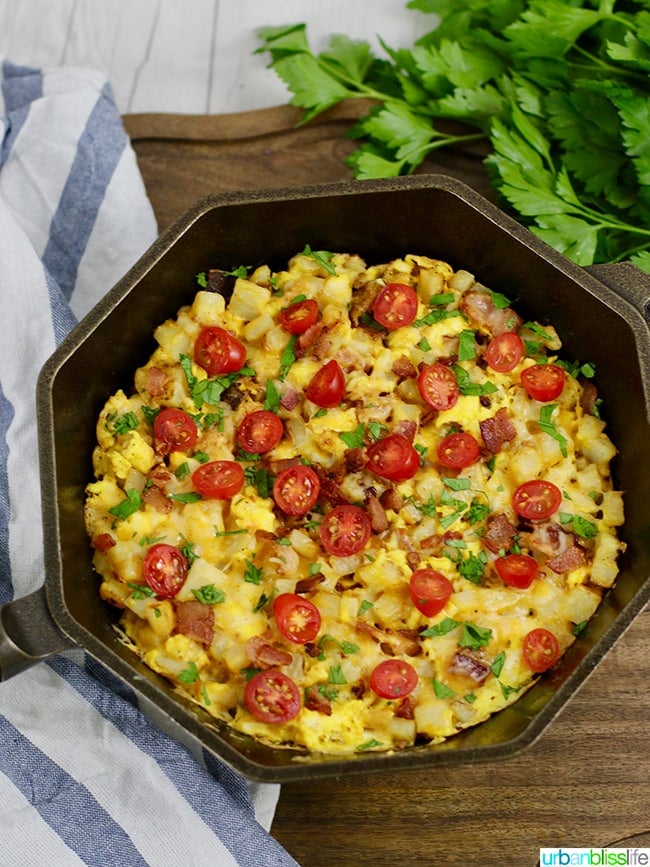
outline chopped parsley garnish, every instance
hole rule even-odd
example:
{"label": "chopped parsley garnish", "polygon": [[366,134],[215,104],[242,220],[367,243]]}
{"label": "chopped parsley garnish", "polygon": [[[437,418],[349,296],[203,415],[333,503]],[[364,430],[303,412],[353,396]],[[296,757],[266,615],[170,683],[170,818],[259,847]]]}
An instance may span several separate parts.
{"label": "chopped parsley garnish", "polygon": [[137,416],[134,412],[130,411],[120,415],[115,418],[111,417],[110,421],[112,432],[119,435],[123,435],[137,428],[139,423]]}
{"label": "chopped parsley garnish", "polygon": [[329,673],[328,682],[332,684],[336,684],[340,685],[348,683],[343,672],[340,664],[329,666]]}
{"label": "chopped parsley garnish", "polygon": [[220,402],[222,394],[241,376],[254,376],[255,372],[251,367],[245,366],[235,372],[215,378],[200,379],[193,374],[189,356],[181,353],[180,364],[185,376],[188,388],[193,401],[197,409],[201,409],[204,403],[211,405],[216,405]]}
{"label": "chopped parsley garnish", "polygon": [[548,404],[541,407],[540,411],[539,426],[542,431],[557,441],[560,447],[561,453],[563,457],[567,457],[567,439],[557,429],[556,425],[552,420],[552,415],[559,405],[555,404]]}
{"label": "chopped parsley garnish", "polygon": [[297,339],[297,335],[292,335],[289,339],[280,357],[280,368],[278,377],[281,381],[285,379],[290,369],[296,360],[295,350],[295,346]]}
{"label": "chopped parsley garnish", "polygon": [[190,661],[187,668],[181,671],[178,676],[178,680],[185,685],[189,685],[195,683],[199,676],[199,671],[195,662]]}
{"label": "chopped parsley garnish", "polygon": [[362,422],[354,431],[344,431],[339,433],[340,438],[349,449],[363,447],[366,429],[365,425]]}
{"label": "chopped parsley garnish", "polygon": [[331,260],[333,259],[334,254],[326,251],[313,251],[308,243],[302,252],[302,255],[308,256],[314,259],[328,274],[332,275],[336,274],[336,269]]}
{"label": "chopped parsley garnish", "polygon": [[193,588],[192,592],[197,601],[207,605],[223,603],[227,597],[222,589],[216,588],[214,584],[207,584],[197,588]]}
{"label": "chopped parsley garnish", "polygon": [[453,697],[456,695],[455,691],[440,681],[433,677],[433,687],[436,697],[444,699]]}
{"label": "chopped parsley garnish", "polygon": [[263,576],[263,571],[254,565],[250,560],[245,559],[246,567],[244,573],[244,581],[257,585],[261,583]]}
{"label": "chopped parsley garnish", "polygon": [[125,493],[125,499],[120,503],[108,510],[110,514],[121,520],[125,519],[139,510],[142,504],[142,499],[140,493],[134,489],[128,489]]}
{"label": "chopped parsley garnish", "polygon": [[492,394],[497,391],[497,387],[492,382],[478,383],[473,382],[468,372],[460,364],[453,364],[452,366],[461,394],[473,396],[482,396]]}
{"label": "chopped parsley garnish", "polygon": [[132,597],[135,599],[142,599],[154,596],[154,592],[147,584],[140,584],[128,582],[127,586],[131,589],[132,593]]}

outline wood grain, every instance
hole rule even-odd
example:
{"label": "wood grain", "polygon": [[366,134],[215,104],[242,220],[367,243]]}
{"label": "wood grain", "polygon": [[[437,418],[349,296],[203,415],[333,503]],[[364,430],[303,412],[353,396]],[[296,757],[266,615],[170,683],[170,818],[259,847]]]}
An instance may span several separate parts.
{"label": "wood grain", "polygon": [[[650,830],[650,757],[648,746],[650,695],[647,686],[650,611],[644,611],[544,734],[526,751],[508,760],[435,771],[340,777],[317,783],[284,784],[271,832],[304,867],[356,867],[360,865],[459,865],[483,867],[535,867],[541,846],[599,847]],[[161,228],[197,198],[209,192],[308,184],[351,178],[343,160],[354,145],[345,136],[364,105],[346,103],[304,128],[295,128],[299,114],[289,106],[234,115],[185,117],[164,115],[138,115],[125,118]],[[452,174],[491,197],[479,150],[438,156],[423,169]]]}

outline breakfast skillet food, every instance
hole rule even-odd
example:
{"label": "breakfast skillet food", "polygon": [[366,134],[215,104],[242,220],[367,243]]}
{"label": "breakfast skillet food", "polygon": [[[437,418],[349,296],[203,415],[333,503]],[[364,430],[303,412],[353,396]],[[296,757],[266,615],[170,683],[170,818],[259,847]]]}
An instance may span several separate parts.
{"label": "breakfast skillet food", "polygon": [[[590,366],[559,359],[560,339],[551,325],[524,322],[507,299],[439,260],[413,255],[370,267],[357,255],[313,252],[308,246],[277,274],[263,265],[248,276],[199,275],[200,288],[192,303],[154,331],[159,348],[135,374],[135,392],[110,396],[98,419],[93,482],[87,486],[86,520],[103,597],[123,610],[119,626],[124,640],[151,667],[216,718],[266,743],[331,754],[394,749],[443,740],[511,703],[560,657],[593,614],[616,577],[624,504],[609,475],[615,448],[605,432]],[[226,278],[235,280],[228,302],[218,290]]]}

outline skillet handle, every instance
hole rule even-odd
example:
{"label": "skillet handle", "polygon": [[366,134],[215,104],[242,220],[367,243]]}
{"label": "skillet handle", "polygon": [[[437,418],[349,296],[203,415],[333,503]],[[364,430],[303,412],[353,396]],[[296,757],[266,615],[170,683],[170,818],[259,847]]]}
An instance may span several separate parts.
{"label": "skillet handle", "polygon": [[56,626],[48,608],[44,586],[29,595],[16,599],[0,607],[0,682],[6,680],[57,653],[73,645]]}
{"label": "skillet handle", "polygon": [[597,279],[619,294],[636,307],[643,317],[646,323],[650,324],[650,275],[630,263],[610,263],[590,266],[585,269]]}

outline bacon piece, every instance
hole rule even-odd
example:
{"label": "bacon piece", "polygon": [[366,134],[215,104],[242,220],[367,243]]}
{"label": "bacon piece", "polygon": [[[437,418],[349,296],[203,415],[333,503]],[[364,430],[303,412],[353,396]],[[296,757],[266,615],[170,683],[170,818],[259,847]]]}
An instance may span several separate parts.
{"label": "bacon piece", "polygon": [[102,533],[95,535],[92,539],[92,544],[95,549],[103,553],[116,545],[115,539],[108,533]]}
{"label": "bacon piece", "polygon": [[581,380],[582,391],[580,399],[580,404],[586,414],[593,415],[598,397],[598,392],[596,386],[591,381],[585,380]]}
{"label": "bacon piece", "polygon": [[171,480],[171,475],[168,471],[161,467],[156,467],[147,475],[147,483],[142,492],[142,501],[161,513],[166,514],[171,511],[172,504],[167,495],[166,488],[167,483]]}
{"label": "bacon piece", "polygon": [[474,651],[468,647],[457,650],[449,667],[449,671],[454,674],[462,675],[468,677],[477,684],[482,684],[487,678],[490,672],[490,666],[480,651]]}
{"label": "bacon piece", "polygon": [[251,662],[257,667],[265,669],[286,665],[289,665],[292,661],[292,655],[288,652],[275,647],[267,641],[261,636],[254,636],[246,641],[246,653]]}
{"label": "bacon piece", "polygon": [[491,295],[487,291],[471,290],[464,294],[460,306],[463,313],[469,318],[472,323],[494,337],[507,331],[515,331],[519,329],[523,322],[520,316],[509,307],[500,309],[496,307]]}
{"label": "bacon piece", "polygon": [[372,529],[376,533],[380,533],[385,531],[389,526],[388,519],[384,508],[376,496],[371,495],[367,497],[365,502]]}
{"label": "bacon piece", "polygon": [[412,695],[409,695],[402,699],[394,714],[395,717],[412,720],[415,718],[415,712],[416,701]]}
{"label": "bacon piece", "polygon": [[400,420],[395,426],[393,433],[401,435],[411,443],[413,442],[417,429],[417,425],[414,421],[408,420]]}
{"label": "bacon piece", "polygon": [[283,408],[289,411],[293,410],[298,405],[299,399],[298,392],[294,388],[290,387],[280,396],[280,403]]}
{"label": "bacon piece", "polygon": [[419,567],[421,560],[420,553],[413,551],[407,553],[406,557],[407,565],[414,571]]}
{"label": "bacon piece", "polygon": [[421,655],[422,649],[417,630],[400,630],[394,631],[387,629],[383,629],[363,621],[356,621],[355,628],[360,632],[368,635],[378,643],[386,655],[407,655],[411,657]]}
{"label": "bacon piece", "polygon": [[318,686],[314,684],[305,689],[304,696],[304,706],[308,709],[330,716],[332,712],[331,701],[319,691]]}
{"label": "bacon piece", "polygon": [[303,462],[299,456],[294,457],[274,460],[268,460],[267,465],[269,470],[273,475],[277,475],[288,468],[300,465]]}
{"label": "bacon piece", "polygon": [[508,550],[511,546],[517,531],[516,529],[510,522],[505,514],[502,513],[489,516],[487,522],[487,529],[484,535],[483,541],[486,547],[492,552],[497,553],[502,550]]}
{"label": "bacon piece", "polygon": [[356,472],[362,470],[366,463],[366,457],[364,449],[361,447],[347,448],[344,454],[344,458],[347,472]]}
{"label": "bacon piece", "polygon": [[397,512],[403,507],[403,499],[400,493],[392,488],[388,488],[380,495],[380,502],[385,509]]}
{"label": "bacon piece", "polygon": [[490,453],[495,454],[501,449],[504,443],[513,440],[516,435],[516,430],[509,417],[506,408],[502,407],[495,415],[491,417],[479,422],[480,431],[485,445]]}
{"label": "bacon piece", "polygon": [[399,379],[409,379],[417,377],[417,369],[407,356],[400,356],[393,364],[391,370]]}
{"label": "bacon piece", "polygon": [[309,593],[325,580],[325,575],[321,572],[317,572],[308,577],[298,580],[293,591],[297,594],[305,594]]}
{"label": "bacon piece", "polygon": [[156,366],[152,366],[147,369],[145,375],[145,388],[149,395],[153,397],[159,397],[164,395],[169,381],[169,376],[166,371]]}
{"label": "bacon piece", "polygon": [[330,503],[333,507],[348,504],[349,501],[337,483],[328,475],[323,472],[318,472],[318,467],[313,467],[317,470],[321,484],[321,496]]}
{"label": "bacon piece", "polygon": [[295,357],[301,357],[307,354],[319,360],[323,358],[328,354],[331,344],[328,334],[329,328],[320,320],[297,337],[294,349]]}
{"label": "bacon piece", "polygon": [[583,551],[578,545],[572,545],[562,553],[552,558],[547,561],[547,566],[557,574],[561,574],[568,571],[572,571],[583,565],[585,561],[585,556]]}
{"label": "bacon piece", "polygon": [[176,624],[176,630],[180,633],[189,637],[207,646],[212,642],[214,630],[214,611],[211,606],[197,601],[192,601],[175,602]]}

